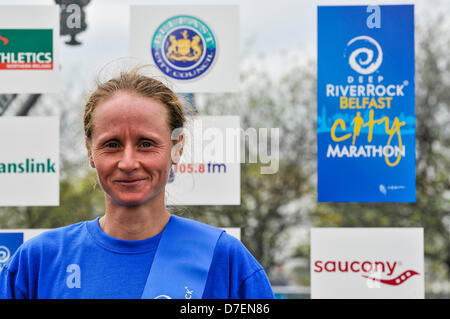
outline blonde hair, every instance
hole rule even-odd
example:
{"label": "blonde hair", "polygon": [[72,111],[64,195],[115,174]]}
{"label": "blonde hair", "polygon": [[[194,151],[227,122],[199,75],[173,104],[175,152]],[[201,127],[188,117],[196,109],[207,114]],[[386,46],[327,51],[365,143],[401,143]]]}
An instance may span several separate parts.
{"label": "blonde hair", "polygon": [[168,125],[171,131],[185,126],[186,118],[183,109],[183,104],[181,99],[168,87],[160,81],[150,77],[138,73],[145,67],[141,66],[128,71],[121,72],[119,76],[102,83],[97,80],[97,87],[87,100],[84,110],[84,128],[86,141],[90,140],[92,136],[93,124],[93,114],[96,106],[101,102],[111,97],[118,91],[127,91],[139,94],[145,97],[151,98],[165,105],[168,111]]}

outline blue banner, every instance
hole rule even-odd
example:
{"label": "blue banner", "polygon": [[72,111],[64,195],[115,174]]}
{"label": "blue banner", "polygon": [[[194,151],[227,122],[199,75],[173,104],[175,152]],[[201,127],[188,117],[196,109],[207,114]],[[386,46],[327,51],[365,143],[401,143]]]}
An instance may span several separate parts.
{"label": "blue banner", "polygon": [[414,64],[414,5],[384,5],[382,6],[318,6],[318,13],[317,145],[318,149],[318,202],[415,202],[415,103]]}
{"label": "blue banner", "polygon": [[24,235],[21,231],[20,233],[0,233],[0,272],[3,267],[3,266],[13,255],[19,247],[24,241]]}

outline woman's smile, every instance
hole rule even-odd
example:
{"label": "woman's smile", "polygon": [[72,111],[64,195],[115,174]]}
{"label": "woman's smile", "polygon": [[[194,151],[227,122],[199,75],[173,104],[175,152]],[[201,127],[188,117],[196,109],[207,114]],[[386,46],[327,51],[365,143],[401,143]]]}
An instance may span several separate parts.
{"label": "woman's smile", "polygon": [[122,187],[133,189],[131,188],[137,188],[137,186],[140,186],[145,183],[148,179],[149,178],[141,178],[137,179],[125,179],[115,180],[114,182]]}

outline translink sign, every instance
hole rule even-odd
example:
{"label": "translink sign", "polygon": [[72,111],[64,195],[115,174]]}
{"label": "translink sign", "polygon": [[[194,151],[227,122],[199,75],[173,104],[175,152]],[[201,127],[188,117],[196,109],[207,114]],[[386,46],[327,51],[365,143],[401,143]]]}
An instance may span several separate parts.
{"label": "translink sign", "polygon": [[0,118],[0,207],[5,206],[59,206],[59,118],[55,116],[37,117],[8,116]]}
{"label": "translink sign", "polygon": [[53,29],[0,29],[0,70],[53,70]]}
{"label": "translink sign", "polygon": [[0,162],[0,174],[8,173],[11,174],[22,174],[43,173],[57,173],[55,166],[56,162],[48,158],[44,161],[38,161],[33,158],[28,158],[21,162],[16,162],[4,163]]}

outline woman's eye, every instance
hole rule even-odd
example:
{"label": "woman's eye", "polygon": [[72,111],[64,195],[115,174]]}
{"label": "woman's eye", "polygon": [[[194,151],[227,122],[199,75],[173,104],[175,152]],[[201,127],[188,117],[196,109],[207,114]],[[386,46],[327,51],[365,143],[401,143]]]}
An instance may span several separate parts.
{"label": "woman's eye", "polygon": [[116,142],[109,142],[108,144],[107,142],[107,147],[110,148],[118,148],[119,146],[120,145]]}

